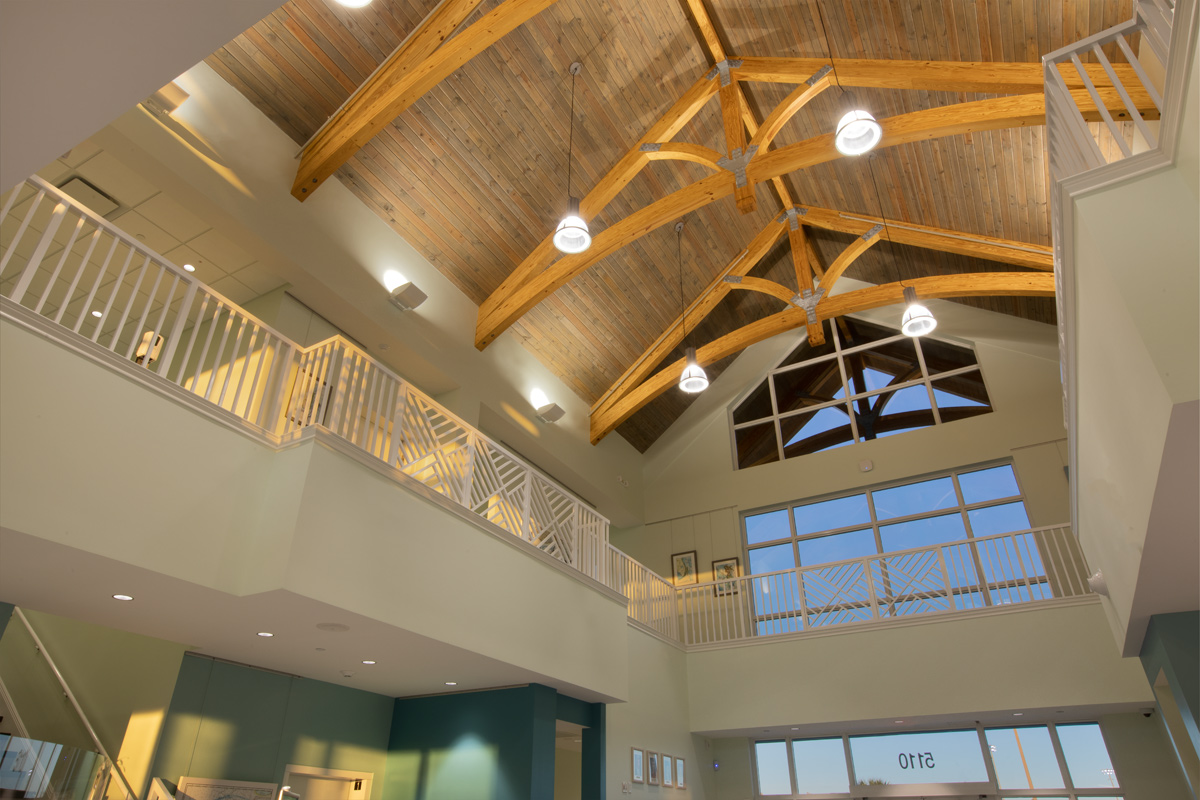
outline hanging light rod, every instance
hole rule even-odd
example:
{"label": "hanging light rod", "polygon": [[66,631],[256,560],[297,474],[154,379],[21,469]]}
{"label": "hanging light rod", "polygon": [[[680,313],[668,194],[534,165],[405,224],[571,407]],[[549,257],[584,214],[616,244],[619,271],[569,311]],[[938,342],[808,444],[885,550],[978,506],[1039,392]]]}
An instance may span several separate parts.
{"label": "hanging light rod", "polygon": [[860,155],[869,151],[877,145],[882,137],[882,128],[871,113],[865,110],[855,107],[854,96],[843,88],[837,73],[837,68],[832,51],[832,44],[824,18],[822,5],[819,1],[816,5],[823,33],[827,56],[833,69],[834,77],[843,98],[841,105],[845,112],[838,122],[835,131],[835,148],[844,155]]}
{"label": "hanging light rod", "polygon": [[567,254],[581,253],[590,247],[592,240],[587,224],[580,214],[580,200],[571,194],[575,85],[575,79],[582,69],[582,63],[577,61],[572,63],[569,69],[571,76],[571,108],[569,128],[569,140],[567,158],[568,173],[567,180],[568,207],[565,215],[556,228],[553,238],[554,245],[561,252]]}
{"label": "hanging light rod", "polygon": [[[686,364],[680,376],[679,387],[685,393],[694,394],[704,391],[709,385],[709,381],[705,372],[698,363],[695,347],[688,345],[685,349]],[[684,298],[683,285],[681,241],[684,223],[680,220],[675,226],[677,237],[677,258],[679,269],[681,313],[683,340],[687,342],[688,332],[686,322],[686,314],[687,310]]]}

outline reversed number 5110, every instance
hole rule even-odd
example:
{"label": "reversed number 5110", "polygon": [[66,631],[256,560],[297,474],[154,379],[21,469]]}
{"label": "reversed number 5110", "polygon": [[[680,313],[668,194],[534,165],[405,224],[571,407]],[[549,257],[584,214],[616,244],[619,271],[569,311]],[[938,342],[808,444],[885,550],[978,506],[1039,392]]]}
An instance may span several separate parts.
{"label": "reversed number 5110", "polygon": [[935,767],[934,755],[930,752],[923,753],[900,753],[898,757],[900,767],[905,770],[926,768],[931,769]]}

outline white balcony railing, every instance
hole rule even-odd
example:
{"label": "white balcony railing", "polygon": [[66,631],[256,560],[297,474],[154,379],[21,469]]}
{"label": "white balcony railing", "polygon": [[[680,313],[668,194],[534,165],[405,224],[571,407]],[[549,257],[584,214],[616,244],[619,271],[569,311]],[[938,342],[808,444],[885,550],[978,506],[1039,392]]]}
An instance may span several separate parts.
{"label": "white balcony railing", "polygon": [[49,333],[97,359],[136,365],[153,381],[170,382],[276,445],[295,439],[311,427],[321,427],[464,508],[627,597],[629,617],[663,637],[687,645],[729,642],[844,624],[984,608],[1087,594],[1086,567],[1070,529],[1061,527],[1014,533],[763,575],[678,587],[608,543],[608,521],[497,443],[467,424],[345,339],[339,336],[306,348],[295,343],[40,179],[32,178],[3,198],[0,214],[0,305],[6,317]]}
{"label": "white balcony railing", "polygon": [[968,611],[1089,594],[1086,565],[1070,528],[1059,526],[984,537],[789,570],[704,583],[678,588],[677,604],[679,639],[689,645],[729,642],[770,635],[810,631],[852,623],[862,623],[940,613]]}
{"label": "white balcony railing", "polygon": [[53,329],[56,336],[78,336],[93,343],[80,352],[108,353],[200,398],[247,423],[275,444],[292,439],[309,426],[320,426],[494,524],[597,581],[605,582],[608,563],[608,520],[494,441],[467,424],[345,339],[338,336],[305,349],[36,176],[9,192],[0,208],[0,296],[32,313],[21,315]]}

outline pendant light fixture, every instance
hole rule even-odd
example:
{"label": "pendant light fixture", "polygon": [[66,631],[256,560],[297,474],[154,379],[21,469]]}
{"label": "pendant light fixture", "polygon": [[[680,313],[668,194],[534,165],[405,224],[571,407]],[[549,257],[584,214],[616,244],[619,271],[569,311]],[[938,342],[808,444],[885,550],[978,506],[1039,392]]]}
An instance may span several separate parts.
{"label": "pendant light fixture", "polygon": [[828,58],[841,94],[840,106],[844,112],[837,124],[835,131],[835,148],[844,155],[860,155],[867,152],[876,146],[882,138],[882,128],[871,113],[856,106],[853,94],[847,92],[842,86],[832,52],[832,45],[825,22],[821,3],[816,4],[822,28]]}
{"label": "pendant light fixture", "polygon": [[[903,296],[906,307],[901,320],[901,330],[903,334],[914,338],[926,335],[933,331],[937,325],[937,320],[927,308],[919,303],[915,288],[908,286],[903,287]],[[869,169],[876,196],[880,217],[884,226],[888,241],[894,244],[882,205],[882,201],[874,171],[875,155],[868,158]],[[915,273],[910,260],[909,265],[910,270]]]}
{"label": "pendant light fixture", "polygon": [[[680,377],[679,388],[686,393],[695,394],[704,391],[710,384],[704,369],[698,364],[695,347],[688,345],[685,349],[686,363]],[[682,266],[681,241],[684,224],[680,221],[676,223],[675,230],[677,234],[677,259],[679,272],[681,311],[681,324],[683,328],[683,341],[687,342],[688,332],[686,321],[686,305],[684,300]]]}
{"label": "pendant light fixture", "polygon": [[567,185],[568,195],[568,208],[566,214],[558,225],[553,238],[553,243],[558,250],[566,254],[580,253],[588,249],[592,240],[587,224],[580,215],[580,200],[571,194],[575,84],[575,79],[582,69],[581,62],[573,62],[570,67],[571,81],[571,111],[569,127],[569,140],[567,157],[568,173]]}

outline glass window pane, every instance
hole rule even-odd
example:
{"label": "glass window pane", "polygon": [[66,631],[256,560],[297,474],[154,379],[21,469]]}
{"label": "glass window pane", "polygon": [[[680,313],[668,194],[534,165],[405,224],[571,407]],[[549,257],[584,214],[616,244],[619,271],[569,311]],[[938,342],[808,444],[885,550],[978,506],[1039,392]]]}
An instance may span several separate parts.
{"label": "glass window pane", "polygon": [[1012,465],[1004,465],[995,468],[960,474],[959,479],[965,502],[971,504],[1020,495]]}
{"label": "glass window pane", "polygon": [[930,376],[939,373],[976,365],[977,361],[974,352],[969,348],[932,339],[926,337],[921,339],[919,343]]}
{"label": "glass window pane", "polygon": [[837,358],[822,360],[774,374],[771,379],[774,383],[776,400],[779,413],[797,410],[831,400],[842,387],[841,379]]}
{"label": "glass window pane", "polygon": [[956,507],[958,503],[952,479],[945,477],[872,492],[877,519],[882,520]]}
{"label": "glass window pane", "polygon": [[733,414],[733,423],[738,424],[768,417],[773,414],[768,382],[764,381],[738,407]]}
{"label": "glass window pane", "polygon": [[873,780],[881,780],[891,784],[978,782],[989,781],[976,730],[850,737],[850,742],[856,777],[860,784]]}
{"label": "glass window pane", "polygon": [[736,430],[735,436],[739,469],[756,465],[775,462],[779,460],[779,454],[774,421],[771,421]]}
{"label": "glass window pane", "polygon": [[787,508],[760,514],[746,516],[745,521],[747,543],[751,545],[787,538],[791,535]]}
{"label": "glass window pane", "polygon": [[748,553],[750,569],[750,574],[760,574],[794,568],[795,564],[793,548],[791,543],[752,549]]}
{"label": "glass window pane", "polygon": [[791,793],[791,783],[788,770],[786,743],[782,741],[774,742],[755,742],[759,795],[785,795]]}
{"label": "glass window pane", "polygon": [[873,555],[878,552],[873,532],[870,528],[863,530],[825,536],[799,541],[797,547],[799,551],[800,565],[803,567]]}
{"label": "glass window pane", "polygon": [[1063,788],[1064,784],[1047,727],[1033,727],[989,729],[985,733],[1000,789],[1042,789]]}
{"label": "glass window pane", "polygon": [[813,740],[795,740],[792,744],[798,794],[837,793],[849,793],[849,781],[843,744],[841,738]]}
{"label": "glass window pane", "polygon": [[880,530],[883,547],[885,552],[923,547],[964,539],[966,534],[960,512],[941,516],[882,526]]}
{"label": "glass window pane", "polygon": [[797,534],[802,535],[870,523],[870,516],[865,493],[795,507],[794,512],[796,520]]}
{"label": "glass window pane", "polygon": [[813,412],[806,412],[780,420],[786,458],[832,449],[854,443],[847,410],[844,406],[832,406]]}
{"label": "glass window pane", "polygon": [[973,534],[977,537],[1017,531],[1028,530],[1030,526],[1026,511],[1023,502],[1012,503],[972,510],[968,512]]}
{"label": "glass window pane", "polygon": [[1098,724],[1091,723],[1075,725],[1061,725],[1056,728],[1071,778],[1076,788],[1115,788],[1119,785]]}

